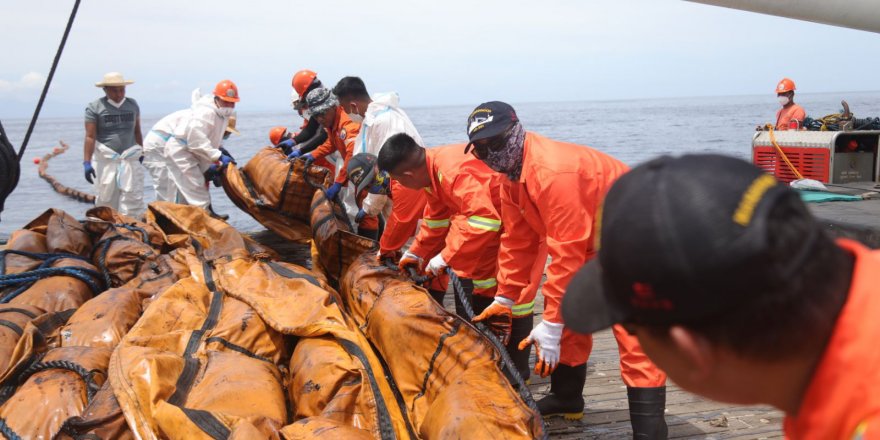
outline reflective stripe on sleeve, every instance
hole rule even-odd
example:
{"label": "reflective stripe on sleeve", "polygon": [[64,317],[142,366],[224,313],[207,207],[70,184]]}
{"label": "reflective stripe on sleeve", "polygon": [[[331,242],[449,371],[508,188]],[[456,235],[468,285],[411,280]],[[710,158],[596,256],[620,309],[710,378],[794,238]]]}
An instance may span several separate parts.
{"label": "reflective stripe on sleeve", "polygon": [[445,228],[449,227],[450,223],[449,218],[443,219],[434,219],[424,218],[425,223],[432,229]]}
{"label": "reflective stripe on sleeve", "polygon": [[512,312],[513,316],[523,316],[528,315],[533,313],[535,304],[534,300],[529,303],[517,305],[512,306]]}
{"label": "reflective stripe on sleeve", "polygon": [[469,216],[468,219],[468,224],[473,227],[489,231],[495,232],[499,231],[502,223],[501,220],[493,219],[484,217],[476,216]]}
{"label": "reflective stripe on sleeve", "polygon": [[475,289],[488,289],[497,286],[497,282],[496,278],[487,278],[489,279],[476,280],[476,279],[472,280]]}

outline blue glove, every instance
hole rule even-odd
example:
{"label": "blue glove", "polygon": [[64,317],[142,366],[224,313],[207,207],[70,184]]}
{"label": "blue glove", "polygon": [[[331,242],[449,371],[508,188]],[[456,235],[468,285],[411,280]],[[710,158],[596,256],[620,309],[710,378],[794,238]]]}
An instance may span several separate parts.
{"label": "blue glove", "polygon": [[296,144],[295,140],[293,138],[289,138],[277,144],[276,147],[284,149],[293,148]]}
{"label": "blue glove", "polygon": [[228,166],[229,163],[235,163],[231,156],[225,155],[221,155],[219,159],[221,163],[221,168]]}
{"label": "blue glove", "polygon": [[300,159],[305,161],[305,163],[306,167],[307,167],[313,163],[315,159],[314,158],[311,154],[312,153],[308,153],[300,157]]}
{"label": "blue glove", "polygon": [[355,217],[355,221],[356,223],[360,223],[364,218],[366,215],[365,211],[362,209],[360,209],[356,215]]}
{"label": "blue glove", "polygon": [[328,200],[332,200],[336,198],[342,187],[342,184],[338,183],[335,183],[329,187],[326,191],[325,195]]}
{"label": "blue glove", "polygon": [[296,149],[297,150],[293,150],[287,157],[288,160],[294,160],[300,157],[301,154],[300,150]]}
{"label": "blue glove", "polygon": [[90,161],[84,161],[83,163],[85,178],[90,184],[93,184],[93,180],[96,176],[96,172],[92,166]]}

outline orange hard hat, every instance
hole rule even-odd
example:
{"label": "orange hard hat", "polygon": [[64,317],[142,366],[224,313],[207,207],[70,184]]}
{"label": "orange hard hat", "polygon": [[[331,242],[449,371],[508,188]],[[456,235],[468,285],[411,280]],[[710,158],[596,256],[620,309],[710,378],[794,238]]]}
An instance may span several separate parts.
{"label": "orange hard hat", "polygon": [[308,70],[300,70],[293,76],[292,81],[292,86],[298,95],[302,98],[304,94],[308,88],[317,77],[317,75],[314,71]]}
{"label": "orange hard hat", "polygon": [[270,141],[273,146],[278,144],[285,139],[283,138],[287,132],[286,128],[282,126],[276,126],[271,129],[269,133],[269,137]]}
{"label": "orange hard hat", "polygon": [[793,91],[796,89],[795,84],[791,79],[787,78],[783,78],[778,84],[776,88],[776,93],[778,94]]}
{"label": "orange hard hat", "polygon": [[215,87],[213,94],[222,100],[229,102],[239,102],[240,100],[238,90],[236,85],[230,80],[221,80]]}

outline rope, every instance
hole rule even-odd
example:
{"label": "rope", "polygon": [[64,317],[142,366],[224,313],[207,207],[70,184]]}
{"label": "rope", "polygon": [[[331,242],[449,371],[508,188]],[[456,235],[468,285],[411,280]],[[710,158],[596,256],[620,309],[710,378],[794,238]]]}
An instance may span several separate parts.
{"label": "rope", "polygon": [[[12,286],[24,285],[0,299],[0,304],[7,303],[25,291],[34,283],[42,279],[54,276],[67,276],[75,278],[87,284],[94,294],[99,294],[102,290],[94,280],[100,280],[100,274],[93,270],[75,266],[68,266],[66,267],[50,267],[40,268],[30,271],[13,274],[0,275],[0,288]],[[58,259],[49,259],[53,262]]]}
{"label": "rope", "polygon": [[[508,353],[505,346],[500,342],[492,331],[484,323],[480,322],[473,323],[473,319],[475,314],[459,277],[450,268],[446,268],[455,294],[459,300],[466,315],[466,319],[474,325],[492,344],[501,355],[502,362],[502,366],[513,380],[517,388],[518,393],[525,402],[535,413],[540,414],[536,403],[528,387],[523,380]],[[538,418],[543,425],[543,418],[539,416]],[[546,430],[542,425],[542,431],[546,434]]]}
{"label": "rope", "polygon": [[53,78],[58,64],[76,15],[81,0],[75,0],[75,2],[60,44],[53,62],[33,116],[18,154],[19,163],[23,156],[27,145],[34,128]]}
{"label": "rope", "polygon": [[5,386],[6,389],[4,394],[10,392],[7,390],[16,388],[34,374],[49,369],[61,369],[73,372],[79,375],[86,384],[87,388],[87,404],[91,401],[99,389],[99,385],[94,380],[94,374],[100,374],[107,375],[102,371],[97,369],[87,370],[80,365],[70,361],[62,360],[53,360],[55,361],[38,362],[34,362],[19,375],[16,382]]}
{"label": "rope", "polygon": [[769,138],[771,142],[784,161],[799,180],[804,178],[803,176],[790,161],[785,153],[776,141],[772,124],[767,124],[766,127],[769,133]]}
{"label": "rope", "polygon": [[12,254],[40,260],[46,260],[55,257],[74,259],[87,262],[91,262],[91,260],[85,257],[80,256],[80,255],[64,253],[37,253],[11,249],[4,250],[0,250],[0,275],[5,275],[5,258],[7,254]]}
{"label": "rope", "polygon": [[5,420],[0,416],[0,432],[6,439],[11,440],[23,440],[20,436],[12,430],[12,428],[7,425]]}
{"label": "rope", "polygon": [[49,153],[43,156],[38,165],[38,175],[44,180],[52,186],[53,190],[60,194],[81,202],[93,204],[95,200],[95,196],[64,185],[47,172],[49,160],[64,153],[69,149],[69,145],[62,141],[59,142],[61,146],[54,149]]}

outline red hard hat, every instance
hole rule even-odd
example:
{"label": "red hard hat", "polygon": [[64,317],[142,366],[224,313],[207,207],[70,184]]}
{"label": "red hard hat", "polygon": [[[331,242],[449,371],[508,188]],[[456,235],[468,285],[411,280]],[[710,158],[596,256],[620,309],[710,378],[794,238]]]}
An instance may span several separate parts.
{"label": "red hard hat", "polygon": [[272,128],[269,133],[269,137],[270,141],[273,146],[279,144],[284,138],[285,134],[287,134],[287,129],[282,126],[278,126]]}
{"label": "red hard hat", "polygon": [[784,93],[796,90],[795,83],[791,79],[787,78],[783,78],[778,84],[776,88],[776,94]]}
{"label": "red hard hat", "polygon": [[309,70],[300,70],[293,76],[292,81],[292,87],[301,98],[305,97],[303,95],[311,84],[317,78],[317,74],[313,71]]}
{"label": "red hard hat", "polygon": [[221,80],[215,87],[213,94],[222,100],[229,102],[239,102],[240,100],[238,91],[236,85],[230,80]]}

